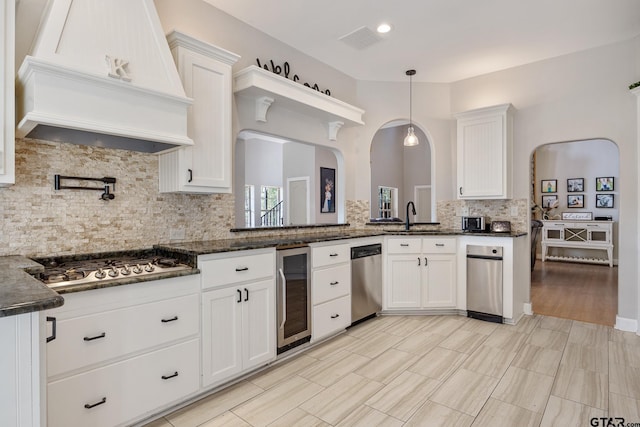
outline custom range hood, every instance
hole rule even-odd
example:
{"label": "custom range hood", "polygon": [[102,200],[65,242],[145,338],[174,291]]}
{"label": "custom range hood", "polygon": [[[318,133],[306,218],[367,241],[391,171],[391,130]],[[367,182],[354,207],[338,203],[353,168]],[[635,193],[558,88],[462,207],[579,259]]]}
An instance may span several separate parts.
{"label": "custom range hood", "polygon": [[16,136],[150,152],[157,152],[184,145],[193,145],[193,141],[187,136],[187,112],[192,100],[186,97],[152,0],[49,0],[31,51],[19,69],[17,79],[17,122]]}

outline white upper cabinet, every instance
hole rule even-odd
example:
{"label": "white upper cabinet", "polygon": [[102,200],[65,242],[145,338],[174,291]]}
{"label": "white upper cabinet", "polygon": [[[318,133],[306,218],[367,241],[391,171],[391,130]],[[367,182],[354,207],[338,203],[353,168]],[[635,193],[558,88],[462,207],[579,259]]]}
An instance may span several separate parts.
{"label": "white upper cabinet", "polygon": [[0,127],[1,131],[0,136],[0,186],[7,186],[15,183],[15,86],[15,54],[15,4],[13,0],[1,2],[0,8],[0,56],[3,60],[0,70]]}
{"label": "white upper cabinet", "polygon": [[167,37],[187,96],[194,99],[188,113],[188,135],[194,142],[193,147],[183,147],[167,153],[161,154],[159,160],[160,192],[219,193],[231,193],[232,161],[232,65],[239,59],[238,55],[197,40],[187,35],[174,31]]}
{"label": "white upper cabinet", "polygon": [[496,106],[473,110],[457,114],[457,190],[458,199],[510,199],[512,195],[512,113],[513,109],[510,103]]}

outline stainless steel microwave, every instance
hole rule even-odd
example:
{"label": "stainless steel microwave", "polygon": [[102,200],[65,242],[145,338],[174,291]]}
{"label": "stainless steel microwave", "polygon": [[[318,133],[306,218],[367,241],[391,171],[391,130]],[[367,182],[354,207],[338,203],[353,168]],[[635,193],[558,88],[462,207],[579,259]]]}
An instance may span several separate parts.
{"label": "stainless steel microwave", "polygon": [[462,217],[462,230],[468,232],[481,232],[486,231],[486,227],[485,218],[480,216],[476,217],[464,216],[466,217]]}

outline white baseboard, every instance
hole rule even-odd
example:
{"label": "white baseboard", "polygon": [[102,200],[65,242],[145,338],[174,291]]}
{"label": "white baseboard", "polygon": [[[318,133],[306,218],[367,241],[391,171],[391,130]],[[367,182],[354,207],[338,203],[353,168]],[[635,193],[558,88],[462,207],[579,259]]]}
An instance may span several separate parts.
{"label": "white baseboard", "polygon": [[623,331],[638,333],[638,323],[636,319],[623,318],[616,315],[616,322],[614,328]]}
{"label": "white baseboard", "polygon": [[533,315],[532,306],[532,304],[530,303],[524,303],[523,307],[523,311],[525,315]]}

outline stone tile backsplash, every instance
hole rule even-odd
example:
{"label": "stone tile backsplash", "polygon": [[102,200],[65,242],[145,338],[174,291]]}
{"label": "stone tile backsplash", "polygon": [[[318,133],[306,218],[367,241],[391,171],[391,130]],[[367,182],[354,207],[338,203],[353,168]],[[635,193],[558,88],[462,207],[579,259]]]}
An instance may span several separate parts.
{"label": "stone tile backsplash", "polygon": [[[203,195],[199,194],[161,194],[158,190],[158,155],[129,151],[19,138],[16,142],[16,185],[0,189],[0,214],[2,218],[0,238],[0,255],[46,256],[146,248],[159,243],[169,243],[171,229],[185,231],[184,241],[198,241],[250,236],[271,236],[283,233],[278,230],[272,231],[231,233],[230,229],[234,227],[234,194]],[[467,206],[471,215],[485,215],[491,220],[510,220],[514,230],[527,231],[526,220],[527,200],[493,201],[438,201],[437,214],[442,228],[460,229],[460,218],[457,214],[463,206]],[[70,176],[97,177],[112,176],[116,178],[115,200],[101,201],[99,191],[54,190],[54,174]],[[364,229],[369,219],[369,200],[346,200],[347,221],[353,228]],[[340,231],[343,227],[322,227],[317,232]],[[518,218],[512,218],[509,213],[512,206],[518,207]],[[312,232],[317,230],[287,230],[287,234]],[[101,183],[88,183],[93,187]]]}

